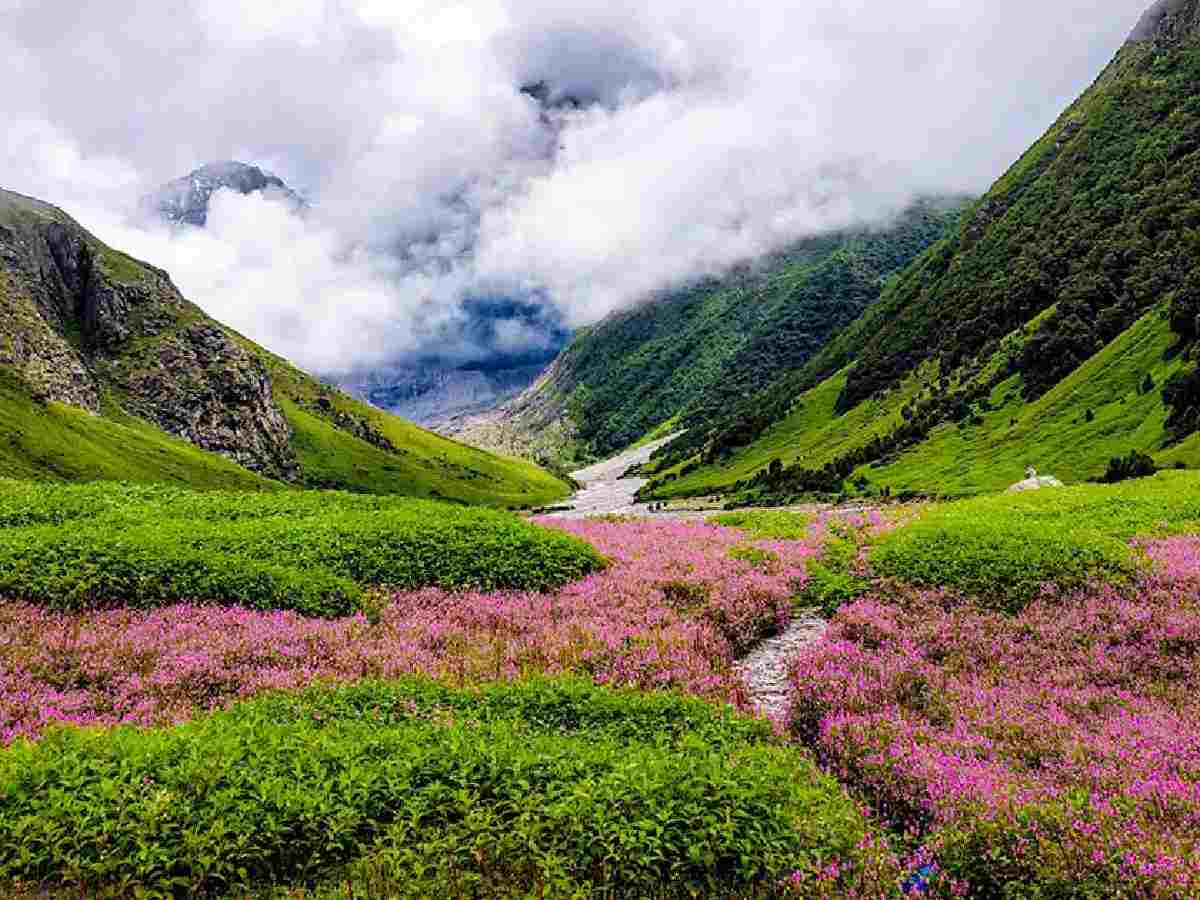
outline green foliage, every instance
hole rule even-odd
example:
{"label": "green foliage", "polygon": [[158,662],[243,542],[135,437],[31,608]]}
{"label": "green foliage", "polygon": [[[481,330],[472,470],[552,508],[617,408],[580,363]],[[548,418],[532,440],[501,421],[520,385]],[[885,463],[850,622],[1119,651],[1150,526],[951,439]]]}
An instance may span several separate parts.
{"label": "green foliage", "polygon": [[1200,480],[1195,473],[1171,472],[1116,486],[1091,485],[985,497],[932,507],[914,522],[883,538],[869,557],[875,573],[925,587],[943,587],[981,596],[1006,611],[1018,611],[1047,584],[1061,590],[1077,587],[1092,579],[1121,582],[1136,572],[1139,562],[1125,541],[1136,535],[1182,533],[1200,526]]}
{"label": "green foliage", "polygon": [[769,728],[696,700],[605,690],[577,681],[531,683],[456,692],[420,681],[312,689],[300,695],[271,696],[168,730],[53,731],[36,744],[17,744],[0,754],[0,882],[82,890],[90,896],[205,896],[334,882],[387,884],[386,897],[715,896],[770,888],[781,874],[813,875],[830,860],[852,858],[866,828],[852,801],[799,750],[777,746]]}
{"label": "green foliage", "polygon": [[365,587],[382,586],[399,589],[423,587],[542,590],[574,580],[598,568],[602,561],[590,547],[562,533],[542,529],[504,513],[406,499],[317,492],[268,494],[197,493],[160,487],[101,484],[78,486],[0,482],[0,594],[59,609],[81,609],[122,605],[150,607],[181,601],[242,605],[260,609],[289,609],[316,616],[343,616],[363,608]]}
{"label": "green foliage", "polygon": [[950,521],[922,521],[884,539],[870,557],[876,573],[926,587],[941,587],[983,597],[1008,612],[1017,612],[1048,584],[1064,590],[1079,587],[1093,578],[1120,582],[1136,570],[1131,550],[1120,542],[1085,528],[1054,534],[1018,520],[989,519],[973,521],[955,517]]}
{"label": "green foliage", "polygon": [[1109,484],[1113,484],[1128,480],[1149,477],[1157,473],[1157,466],[1149,455],[1134,450],[1124,457],[1115,457],[1110,460],[1108,468],[1102,481]]}
{"label": "green foliage", "polygon": [[63,404],[38,402],[8,374],[0,371],[0,477],[48,479],[62,481],[116,480],[169,483],[200,489],[282,490],[284,486],[255,474],[218,455],[204,451],[187,442],[169,436],[142,420],[122,415],[96,416]]}
{"label": "green foliage", "polygon": [[720,526],[740,529],[762,538],[784,540],[802,540],[807,537],[812,518],[807,514],[782,510],[738,510],[710,517],[707,522]]}
{"label": "green foliage", "polygon": [[832,617],[840,608],[856,600],[869,590],[870,584],[866,579],[848,570],[824,561],[816,561],[808,565],[808,577],[803,592],[797,601],[797,605],[818,610],[826,618]]}
{"label": "green foliage", "polygon": [[919,203],[890,228],[876,231],[847,232],[806,240],[752,271],[739,271],[719,280],[711,280],[620,314],[580,334],[559,360],[555,380],[544,388],[562,397],[565,412],[578,426],[577,438],[598,456],[628,447],[664,422],[678,422],[693,430],[800,366],[879,297],[885,279],[904,266],[944,233],[962,211],[961,203]]}

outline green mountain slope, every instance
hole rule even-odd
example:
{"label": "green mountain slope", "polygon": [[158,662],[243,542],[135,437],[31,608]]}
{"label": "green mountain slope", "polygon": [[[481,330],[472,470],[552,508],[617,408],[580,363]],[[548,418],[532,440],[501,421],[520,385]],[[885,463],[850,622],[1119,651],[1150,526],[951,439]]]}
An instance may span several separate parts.
{"label": "green mountain slope", "polygon": [[285,484],[442,498],[491,505],[540,505],[567,495],[567,484],[525,461],[499,457],[432,434],[358,402],[318,382],[211,319],[181,296],[165,273],[106,247],[60,210],[30,198],[0,190],[0,476],[70,480],[112,479],[173,482],[208,488],[276,488]]}
{"label": "green mountain slope", "polygon": [[882,299],[798,372],[670,448],[659,457],[656,496],[732,488],[749,478],[775,493],[822,488],[838,491],[847,477],[868,479],[898,489],[971,492],[1012,484],[1028,462],[1073,479],[1101,474],[1109,457],[1135,449],[1152,453],[1165,463],[1198,463],[1192,436],[1200,422],[1200,377],[1191,358],[1200,327],[1200,0],[1174,0],[1157,6],[1096,82],[962,220],[958,227],[890,284]]}
{"label": "green mountain slope", "polygon": [[807,240],[753,267],[660,298],[614,316],[580,333],[541,381],[510,407],[510,420],[527,432],[540,432],[567,419],[562,442],[568,456],[604,456],[634,443],[657,427],[694,427],[805,364],[834,336],[879,298],[884,282],[945,233],[966,206],[963,201],[930,201],[917,204],[885,228],[847,232]]}

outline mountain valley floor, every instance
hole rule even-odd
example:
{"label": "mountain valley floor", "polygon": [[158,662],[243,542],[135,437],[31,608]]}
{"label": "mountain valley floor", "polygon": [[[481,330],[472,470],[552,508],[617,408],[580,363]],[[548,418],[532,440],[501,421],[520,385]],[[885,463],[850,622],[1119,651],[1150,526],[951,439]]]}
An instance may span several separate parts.
{"label": "mountain valley floor", "polygon": [[[408,587],[386,585],[388,569],[364,580],[357,613],[205,601],[203,582],[173,599],[133,605],[100,588],[117,552],[131,570],[163,582],[164,558],[116,547],[61,563],[71,604],[56,602],[30,552],[75,515],[154,516],[153,502],[209,523],[204,552],[243,539],[220,523],[244,515],[279,534],[274,560],[307,567],[336,557],[311,537],[316,510],[342,508],[357,533],[407,501],[281,493],[254,498],[92,487],[37,501],[39,487],[0,485],[0,547],[8,599],[0,609],[0,877],[10,895],[593,897],[895,897],[906,883],[933,897],[1002,896],[1014,884],[1054,897],[1191,897],[1200,889],[1200,672],[1200,475],[1172,472],[1115,486],[1088,485],[942,504],[893,504],[870,509],[746,510],[681,521],[668,515],[519,520],[504,513],[475,514],[408,539],[451,547],[458,528],[499,529],[488,571],[521,571],[521,555],[503,556],[517,534],[568,566],[553,584],[490,588],[463,569],[458,585],[429,569]],[[268,599],[291,590],[285,577]]]}

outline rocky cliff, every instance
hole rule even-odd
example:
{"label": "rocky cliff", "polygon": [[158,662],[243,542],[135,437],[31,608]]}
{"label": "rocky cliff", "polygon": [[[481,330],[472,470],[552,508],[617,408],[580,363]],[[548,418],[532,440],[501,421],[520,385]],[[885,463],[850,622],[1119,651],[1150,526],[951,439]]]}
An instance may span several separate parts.
{"label": "rocky cliff", "polygon": [[1190,36],[1200,34],[1200,2],[1196,0],[1158,0],[1141,18],[1129,38],[1129,43],[1143,43],[1150,42],[1162,47],[1175,46]]}
{"label": "rocky cliff", "polygon": [[0,360],[34,396],[98,412],[110,402],[170,433],[269,476],[287,478],[295,472],[288,426],[272,395],[270,378],[262,360],[180,295],[167,274],[109,249],[57,208],[17,194],[0,190]]}

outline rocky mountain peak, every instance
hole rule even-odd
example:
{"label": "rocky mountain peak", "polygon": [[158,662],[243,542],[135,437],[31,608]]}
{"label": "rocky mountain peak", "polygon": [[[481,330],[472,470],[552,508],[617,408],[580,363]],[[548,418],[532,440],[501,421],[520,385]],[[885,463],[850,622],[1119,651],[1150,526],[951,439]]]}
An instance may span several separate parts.
{"label": "rocky mountain peak", "polygon": [[168,222],[202,227],[206,225],[211,198],[218,190],[227,189],[245,195],[257,192],[270,192],[283,198],[296,209],[304,209],[306,202],[279,177],[258,167],[235,161],[220,161],[206,164],[187,175],[166,184],[143,199],[143,206]]}
{"label": "rocky mountain peak", "polygon": [[1152,43],[1162,46],[1172,46],[1181,42],[1190,37],[1200,36],[1200,0],[1157,0],[1153,6],[1145,13],[1129,37],[1129,43]]}

